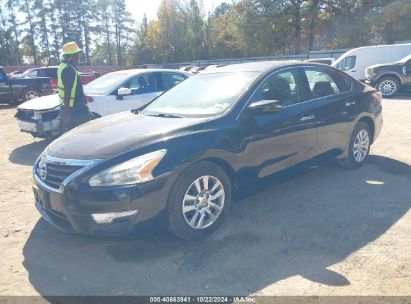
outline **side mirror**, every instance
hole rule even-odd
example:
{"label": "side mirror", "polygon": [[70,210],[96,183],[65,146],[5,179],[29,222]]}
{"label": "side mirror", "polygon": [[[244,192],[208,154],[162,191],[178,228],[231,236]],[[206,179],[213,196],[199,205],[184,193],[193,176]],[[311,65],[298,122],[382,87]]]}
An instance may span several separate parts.
{"label": "side mirror", "polygon": [[282,109],[282,107],[279,100],[261,100],[260,101],[254,102],[248,106],[248,110],[252,113],[260,113],[258,114],[271,113],[280,112]]}
{"label": "side mirror", "polygon": [[124,96],[129,95],[131,94],[131,90],[128,88],[122,87],[118,89],[117,94],[119,96]]}

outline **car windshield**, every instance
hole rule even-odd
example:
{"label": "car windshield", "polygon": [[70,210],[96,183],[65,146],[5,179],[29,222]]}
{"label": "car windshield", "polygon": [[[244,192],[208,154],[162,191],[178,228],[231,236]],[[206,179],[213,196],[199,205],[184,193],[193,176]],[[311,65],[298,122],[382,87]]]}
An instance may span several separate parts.
{"label": "car windshield", "polygon": [[22,76],[28,76],[32,74],[35,70],[36,69],[29,69],[20,74]]}
{"label": "car windshield", "polygon": [[165,114],[183,116],[212,116],[220,114],[224,112],[234,104],[237,99],[259,74],[255,72],[248,72],[246,73],[226,73],[204,74],[194,76],[182,82],[178,85],[165,93],[158,98],[145,109],[144,114]]}
{"label": "car windshield", "polygon": [[122,73],[117,72],[113,73],[109,73],[98,78],[92,81],[86,85],[84,87],[84,92],[88,95],[103,95],[107,94],[112,90],[114,86],[119,85],[125,81],[130,77],[130,73],[126,72]]}
{"label": "car windshield", "polygon": [[403,58],[396,62],[399,63],[405,63],[409,60],[411,60],[411,54]]}

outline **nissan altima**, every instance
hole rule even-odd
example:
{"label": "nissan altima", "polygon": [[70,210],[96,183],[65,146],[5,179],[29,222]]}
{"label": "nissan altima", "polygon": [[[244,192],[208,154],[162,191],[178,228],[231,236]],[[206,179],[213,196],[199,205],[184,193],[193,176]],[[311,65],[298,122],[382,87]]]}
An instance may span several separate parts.
{"label": "nissan altima", "polygon": [[129,233],[137,223],[157,217],[164,219],[169,229],[181,238],[192,240],[202,238],[216,229],[228,212],[232,195],[235,191],[297,164],[322,155],[336,157],[343,166],[351,168],[359,167],[366,161],[371,146],[382,129],[382,115],[381,96],[375,89],[361,83],[334,68],[320,64],[285,61],[250,63],[226,66],[193,76],[160,96],[143,109],[119,113],[92,121],[72,130],[51,143],[36,161],[33,167],[35,206],[48,222],[62,231],[94,235],[108,235]]}

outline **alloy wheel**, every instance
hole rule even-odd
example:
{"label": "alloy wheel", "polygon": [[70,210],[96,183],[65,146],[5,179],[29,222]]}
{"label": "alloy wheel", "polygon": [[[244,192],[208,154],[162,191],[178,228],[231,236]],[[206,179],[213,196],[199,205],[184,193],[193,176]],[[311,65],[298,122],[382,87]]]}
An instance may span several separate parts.
{"label": "alloy wheel", "polygon": [[366,157],[369,149],[370,141],[368,132],[366,130],[362,129],[357,135],[354,142],[353,149],[354,158],[357,163],[359,163],[363,161]]}
{"label": "alloy wheel", "polygon": [[379,84],[378,89],[384,96],[390,96],[394,94],[397,90],[397,85],[394,80],[386,79],[388,80],[384,80]]}
{"label": "alloy wheel", "polygon": [[30,90],[28,91],[27,91],[25,95],[27,101],[28,100],[29,100],[39,97],[39,95],[36,91]]}
{"label": "alloy wheel", "polygon": [[218,219],[222,212],[224,207],[225,195],[224,186],[218,178],[210,175],[206,175],[196,179],[188,188],[184,196],[182,206],[182,211],[185,221],[191,228],[198,229],[204,229],[212,225]]}

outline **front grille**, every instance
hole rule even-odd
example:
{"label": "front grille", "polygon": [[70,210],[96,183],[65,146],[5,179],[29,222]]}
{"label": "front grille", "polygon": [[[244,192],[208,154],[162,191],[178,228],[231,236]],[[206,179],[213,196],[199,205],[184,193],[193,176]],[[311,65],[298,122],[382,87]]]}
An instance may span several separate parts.
{"label": "front grille", "polygon": [[[40,162],[37,170],[37,175],[41,178],[44,183],[53,188],[58,189],[63,181],[69,176],[84,167],[83,166],[75,165],[68,165],[58,164],[46,161],[45,165]],[[39,172],[42,170],[44,172]]]}
{"label": "front grille", "polygon": [[21,120],[26,121],[33,121],[33,118],[34,114],[33,110],[19,109],[18,109],[16,114],[15,117]]}
{"label": "front grille", "polygon": [[55,110],[57,111],[51,111],[43,112],[42,115],[42,120],[45,121],[51,121],[57,118],[60,114],[60,110]]}

